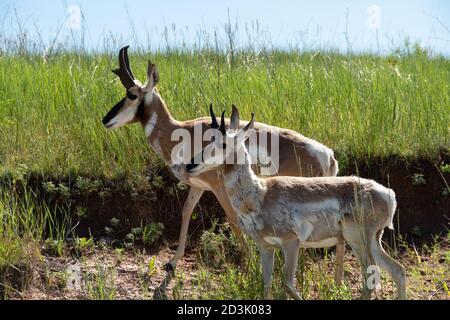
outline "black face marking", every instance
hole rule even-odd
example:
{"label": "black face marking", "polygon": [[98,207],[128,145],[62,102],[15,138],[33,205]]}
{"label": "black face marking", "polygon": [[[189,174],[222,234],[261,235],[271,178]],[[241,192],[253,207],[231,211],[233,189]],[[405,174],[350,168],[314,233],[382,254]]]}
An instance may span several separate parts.
{"label": "black face marking", "polygon": [[102,121],[102,123],[106,126],[110,120],[114,118],[118,113],[121,109],[125,102],[125,99],[127,98],[124,98],[118,102],[105,116]]}
{"label": "black face marking", "polygon": [[186,165],[186,171],[189,172],[190,172],[199,165],[199,162],[197,162],[197,158],[200,156],[201,157],[201,161],[203,161],[203,159],[204,149],[203,149],[200,154],[198,154],[191,159],[190,163]]}
{"label": "black face marking", "polygon": [[136,115],[142,119],[144,118],[145,108],[145,102],[143,101],[142,100],[138,107]]}
{"label": "black face marking", "polygon": [[198,164],[191,163],[186,165],[186,170],[187,172],[191,172],[194,168],[198,166]]}
{"label": "black face marking", "polygon": [[127,92],[127,96],[130,100],[134,100],[138,97],[137,96],[129,92]]}

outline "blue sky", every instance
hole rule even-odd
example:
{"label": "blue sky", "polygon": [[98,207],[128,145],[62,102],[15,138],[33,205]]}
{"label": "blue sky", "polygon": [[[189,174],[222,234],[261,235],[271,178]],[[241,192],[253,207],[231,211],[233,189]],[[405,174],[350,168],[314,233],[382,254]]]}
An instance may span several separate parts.
{"label": "blue sky", "polygon": [[[86,34],[86,43],[91,48],[103,48],[105,35],[110,34],[119,39],[117,46],[124,44],[151,43],[151,48],[164,46],[163,28],[175,24],[178,31],[178,39],[182,39],[189,45],[197,41],[197,30],[206,30],[212,35],[215,29],[223,36],[224,23],[228,20],[228,11],[233,22],[237,20],[240,31],[240,42],[244,43],[248,40],[244,31],[246,22],[249,26],[257,20],[264,33],[260,38],[252,37],[252,41],[265,41],[270,38],[270,43],[277,47],[287,47],[291,44],[305,48],[334,48],[346,50],[349,42],[354,51],[364,51],[388,51],[402,44],[407,36],[412,41],[418,41],[423,45],[431,48],[436,52],[450,54],[450,1],[438,0],[354,1],[350,0],[344,1],[318,0],[314,1],[289,1],[285,0],[269,1],[245,0],[213,1],[200,0],[184,1],[153,1],[137,0],[133,1],[113,0],[88,1],[84,0],[55,0],[51,1],[35,0],[0,0],[1,32],[10,35],[17,31],[13,10],[15,9],[23,24],[34,35],[37,28],[44,39],[53,39],[61,26],[58,40],[62,41],[71,34],[67,24],[68,19],[67,6],[74,5],[80,7],[84,17]],[[81,31],[76,28],[71,31],[76,36],[81,36]],[[133,21],[135,33],[129,22]],[[174,34],[170,33],[171,42]]]}

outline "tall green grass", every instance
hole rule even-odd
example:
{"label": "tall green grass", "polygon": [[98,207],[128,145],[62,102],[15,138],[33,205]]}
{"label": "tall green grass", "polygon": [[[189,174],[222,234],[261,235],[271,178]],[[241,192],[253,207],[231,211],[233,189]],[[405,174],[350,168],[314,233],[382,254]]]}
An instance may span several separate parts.
{"label": "tall green grass", "polygon": [[[183,120],[207,115],[207,106],[213,101],[217,110],[226,109],[229,116],[231,103],[238,105],[244,120],[254,111],[258,121],[292,129],[317,140],[344,154],[359,156],[433,156],[441,146],[450,145],[450,59],[439,56],[432,56],[419,47],[384,57],[369,55],[341,55],[333,52],[261,51],[240,51],[231,56],[214,50],[184,51],[175,50],[146,54],[130,54],[131,64],[137,78],[145,81],[146,62],[149,58],[159,66],[161,79],[158,89],[176,119]],[[145,166],[156,163],[156,158],[148,148],[140,125],[134,125],[113,132],[105,130],[101,123],[102,116],[124,95],[124,89],[110,70],[118,65],[116,54],[92,54],[61,53],[51,56],[4,54],[0,58],[0,171],[14,171],[20,165],[26,165],[31,171],[46,175],[65,176],[69,174],[86,174],[111,178],[128,177],[143,171]]]}
{"label": "tall green grass", "polygon": [[14,183],[8,186],[1,182],[0,187],[0,300],[9,296],[11,292],[20,292],[27,286],[33,263],[39,261],[43,240],[47,244],[62,244],[73,229],[72,221],[67,209],[62,207],[50,207],[36,196],[32,190],[26,186],[19,187]]}

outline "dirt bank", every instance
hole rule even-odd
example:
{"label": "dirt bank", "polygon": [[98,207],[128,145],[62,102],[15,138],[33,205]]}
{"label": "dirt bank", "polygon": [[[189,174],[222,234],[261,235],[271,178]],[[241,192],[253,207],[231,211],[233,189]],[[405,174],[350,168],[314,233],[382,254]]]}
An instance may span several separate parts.
{"label": "dirt bank", "polygon": [[[161,222],[165,225],[164,238],[170,242],[177,241],[181,218],[181,209],[188,190],[179,185],[177,181],[165,167],[157,170],[148,170],[144,183],[131,185],[122,180],[112,181],[101,179],[84,178],[83,183],[72,177],[53,181],[53,185],[57,186],[61,183],[68,188],[70,196],[62,197],[43,187],[44,183],[52,180],[30,175],[26,182],[42,200],[49,204],[68,202],[75,220],[80,220],[76,230],[81,235],[103,236],[111,218],[120,219],[120,227],[117,234],[125,235],[133,227],[152,222]],[[448,188],[450,181],[450,173],[440,169],[443,164],[450,163],[449,159],[441,156],[437,161],[424,159],[408,160],[397,157],[385,159],[360,160],[347,158],[341,162],[342,169],[339,175],[357,174],[362,177],[373,179],[395,190],[398,204],[396,231],[410,239],[428,239],[433,235],[444,232],[449,228],[450,214],[450,196]],[[210,226],[212,218],[224,219],[223,211],[211,193],[205,193],[196,209],[189,228],[192,240],[196,238],[202,230]],[[81,217],[76,215],[81,209],[84,213]]]}

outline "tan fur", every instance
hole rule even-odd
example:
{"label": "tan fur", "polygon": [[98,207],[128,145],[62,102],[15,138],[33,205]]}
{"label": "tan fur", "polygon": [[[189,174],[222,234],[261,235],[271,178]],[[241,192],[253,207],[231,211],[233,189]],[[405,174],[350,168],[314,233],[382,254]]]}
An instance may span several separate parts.
{"label": "tan fur", "polygon": [[[260,123],[255,123],[255,130],[266,129],[279,133],[279,152],[280,154],[278,175],[289,176],[325,176],[329,174],[329,168],[323,168],[322,164],[318,158],[310,153],[307,149],[312,143],[319,144],[311,139],[305,137],[291,130],[275,127]],[[171,133],[176,129],[182,128],[188,131],[193,136],[194,125],[201,124],[203,132],[209,129],[210,117],[204,117],[186,121],[178,121],[173,118],[159,94],[155,92],[151,105],[145,107],[145,116],[139,119],[144,128],[154,111],[158,116],[158,125],[148,139],[152,143],[157,136],[162,149],[160,156],[164,159],[166,163],[171,164],[171,151],[178,141],[171,141]],[[212,185],[217,185],[218,179],[216,175],[205,174],[198,177]],[[337,166],[337,161],[332,157],[332,164]],[[240,127],[244,126],[247,123],[241,120]],[[268,141],[268,148],[270,153],[270,135]],[[202,143],[204,147],[208,143],[207,141]],[[229,119],[224,120],[228,126]],[[191,145],[193,154],[193,147]]]}
{"label": "tan fur", "polygon": [[[137,101],[145,101],[145,108],[136,114],[136,118],[126,123],[140,122],[144,129],[152,117],[156,114],[154,127],[148,128],[149,135],[148,140],[151,147],[169,166],[176,177],[183,182],[191,186],[191,190],[183,208],[183,218],[178,248],[175,255],[170,262],[171,267],[175,267],[177,261],[184,253],[184,249],[187,237],[187,225],[193,209],[204,190],[212,191],[223,208],[238,238],[242,239],[241,232],[237,226],[237,216],[226,194],[222,178],[215,173],[209,172],[193,178],[186,173],[183,166],[172,163],[171,154],[173,147],[177,145],[180,141],[171,141],[171,133],[177,129],[185,129],[194,137],[194,125],[201,123],[203,132],[208,129],[211,119],[206,117],[185,121],[178,121],[173,118],[161,97],[154,87],[158,83],[159,77],[156,66],[149,63],[147,74],[147,84],[142,86],[134,79],[135,86],[128,88],[128,92],[137,96]],[[332,150],[311,139],[305,137],[291,130],[270,126],[260,123],[255,123],[256,130],[266,130],[275,133],[279,136],[279,175],[308,176],[324,176],[337,174],[337,162],[334,157]],[[136,102],[127,99],[119,113],[130,108],[137,110]],[[254,209],[249,202],[242,204],[242,210],[250,211]],[[271,138],[269,133],[267,142],[268,153],[271,154]],[[239,127],[245,126],[246,122],[241,120]],[[226,118],[227,125],[231,122]],[[202,142],[204,146],[208,142]],[[258,166],[254,168],[259,171]]]}
{"label": "tan fur", "polygon": [[[260,250],[266,290],[270,288],[274,248],[280,247],[284,250],[288,292],[295,298],[300,298],[294,286],[298,247],[313,247],[317,248],[335,246],[344,238],[348,242],[360,260],[365,275],[367,268],[370,264],[380,265],[390,273],[397,285],[399,298],[405,298],[405,272],[403,267],[388,256],[381,247],[380,235],[385,227],[391,227],[396,205],[395,194],[393,190],[386,188],[372,180],[355,177],[314,177],[310,178],[281,176],[265,178],[256,176],[250,166],[250,158],[243,141],[244,134],[233,135],[227,135],[225,140],[228,146],[235,140],[238,144],[237,150],[227,151],[223,159],[223,164],[227,158],[243,149],[245,153],[245,164],[235,164],[209,165],[206,155],[201,163],[189,169],[193,176],[207,172],[218,172],[223,175],[227,194],[237,216],[240,228],[255,241]],[[368,299],[373,288],[368,288],[367,281],[364,285],[363,296]],[[214,147],[214,143],[223,143],[214,142],[206,148]]]}
{"label": "tan fur", "polygon": [[[331,169],[324,166],[320,159],[310,153],[311,147],[320,144],[291,130],[274,127],[259,123],[255,123],[255,130],[264,129],[279,133],[279,175],[288,175],[321,176],[330,174]],[[178,121],[173,118],[159,94],[155,90],[151,105],[145,107],[145,113],[139,120],[144,128],[153,113],[157,113],[158,123],[148,138],[150,145],[154,147],[155,139],[158,139],[161,150],[155,150],[170,167],[171,165],[171,150],[179,141],[171,141],[171,133],[176,129],[187,129],[193,137],[194,125],[201,123],[203,131],[207,130],[211,121],[209,116],[187,121]],[[182,166],[172,166],[171,168],[175,176],[181,181],[197,189],[212,191],[218,200],[225,212],[237,237],[243,241],[240,230],[237,226],[238,219],[234,209],[225,191],[222,178],[214,172],[207,172],[193,179],[187,174]],[[183,255],[187,233],[181,233],[177,251],[170,263],[174,268],[179,258]],[[190,215],[189,210],[194,204],[185,204],[187,209],[182,211],[184,216]],[[248,211],[253,209],[250,203],[243,203],[241,209]],[[337,169],[337,163],[330,149],[331,164]],[[337,279],[342,279],[343,269],[336,275]],[[241,120],[239,127],[244,127],[248,123]],[[269,135],[267,149],[271,148]],[[187,227],[182,225],[182,229],[187,231]],[[225,119],[227,126],[230,120]],[[204,147],[208,142],[203,142]],[[187,218],[182,221],[187,223]],[[202,181],[200,185],[197,180]],[[247,244],[243,243],[245,249]]]}

